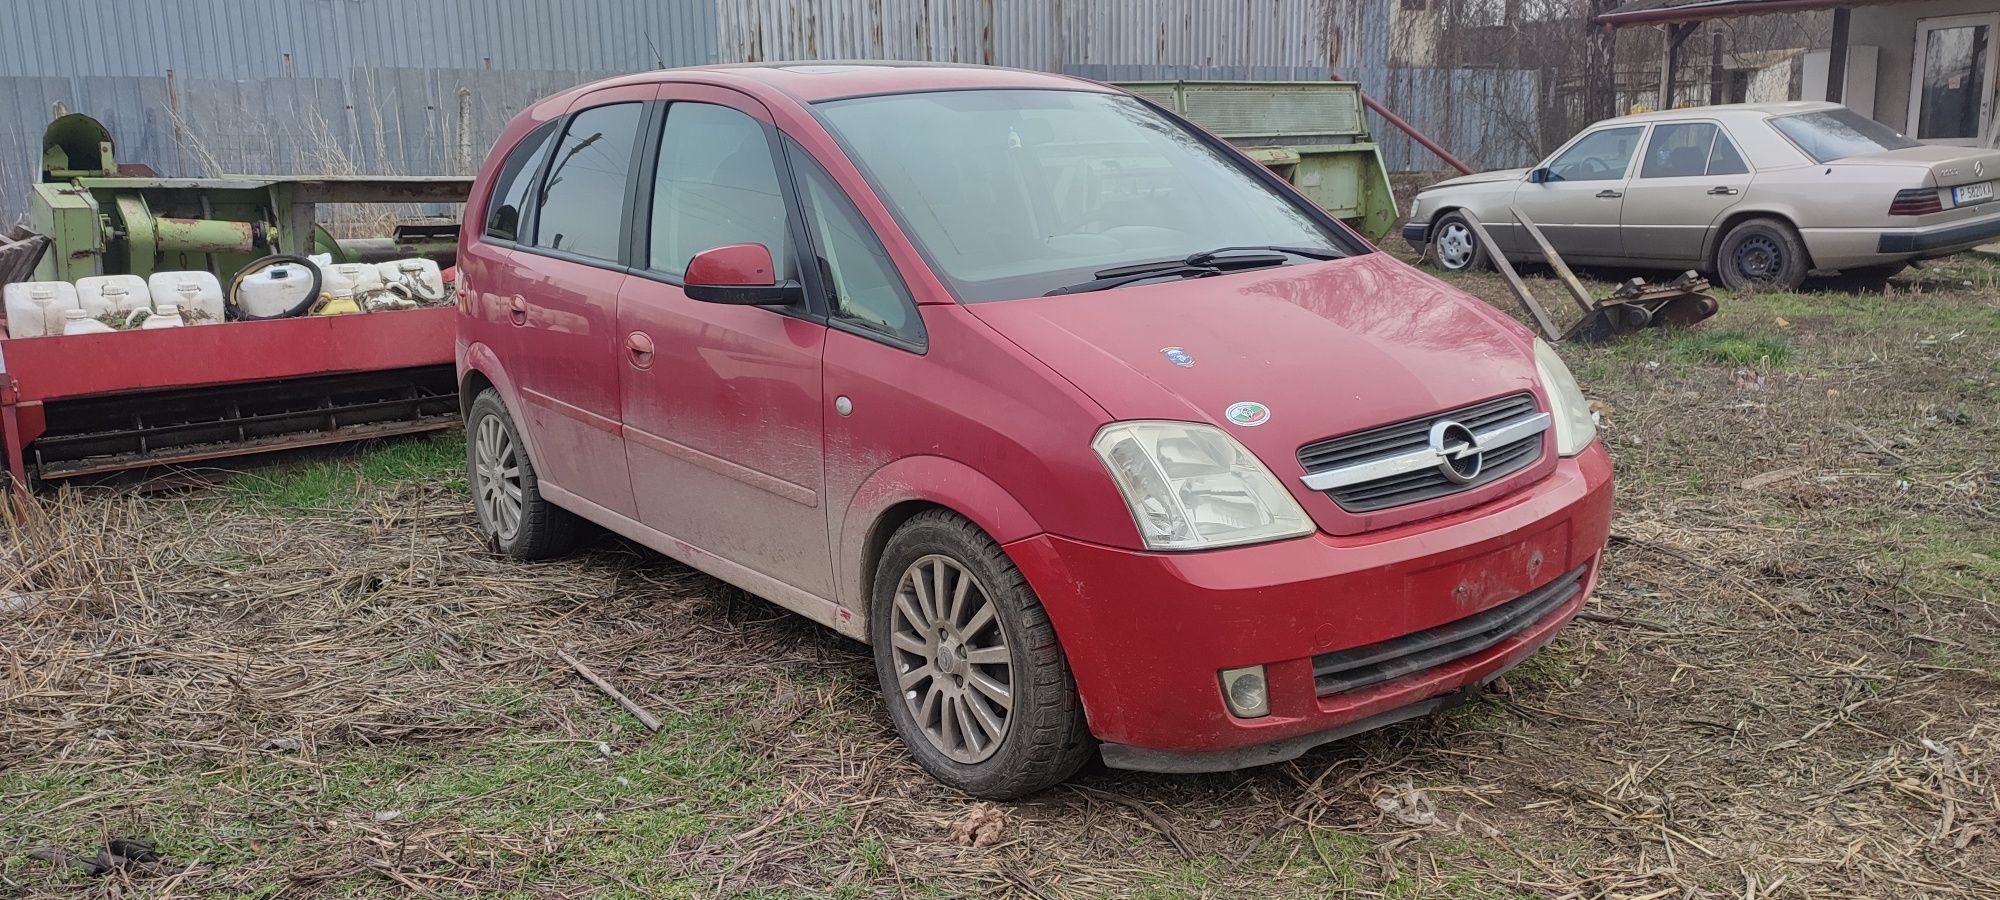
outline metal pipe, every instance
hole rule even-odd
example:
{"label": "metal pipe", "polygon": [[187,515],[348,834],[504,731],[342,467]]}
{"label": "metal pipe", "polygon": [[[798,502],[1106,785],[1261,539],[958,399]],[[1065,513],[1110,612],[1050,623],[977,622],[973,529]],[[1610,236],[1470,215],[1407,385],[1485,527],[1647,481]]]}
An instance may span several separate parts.
{"label": "metal pipe", "polygon": [[[1473,174],[1474,170],[1408,122],[1364,92],[1359,92],[1363,105],[1409,136],[1416,142],[1462,174],[1468,175]],[[1337,73],[1333,73],[1333,80],[1344,81]]]}

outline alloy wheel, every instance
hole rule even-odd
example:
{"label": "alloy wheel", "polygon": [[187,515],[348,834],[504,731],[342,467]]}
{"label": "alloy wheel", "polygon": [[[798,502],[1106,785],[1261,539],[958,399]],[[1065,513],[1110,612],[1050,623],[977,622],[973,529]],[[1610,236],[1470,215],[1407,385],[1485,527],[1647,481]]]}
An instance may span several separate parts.
{"label": "alloy wheel", "polygon": [[1437,246],[1436,251],[1438,261],[1447,269],[1454,270],[1463,269],[1469,265],[1474,255],[1475,247],[1472,234],[1468,226],[1456,221],[1445,224],[1440,230],[1436,242]]}
{"label": "alloy wheel", "polygon": [[498,416],[489,415],[480,420],[474,440],[475,466],[475,483],[473,487],[482,516],[501,541],[511,540],[519,530],[522,516],[523,496],[520,464],[513,441],[504,424]]}
{"label": "alloy wheel", "polygon": [[949,557],[932,554],[915,560],[900,578],[893,601],[891,635],[893,662],[904,703],[930,745],[956,762],[969,765],[984,761],[996,751],[1007,734],[1013,706],[1013,674],[1008,637],[996,605],[982,584],[967,568]]}

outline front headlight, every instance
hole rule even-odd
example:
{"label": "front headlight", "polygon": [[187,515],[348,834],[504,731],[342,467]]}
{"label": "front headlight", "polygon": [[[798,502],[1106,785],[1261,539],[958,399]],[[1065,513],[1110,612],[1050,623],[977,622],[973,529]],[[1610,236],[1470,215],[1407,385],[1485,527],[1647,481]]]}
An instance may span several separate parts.
{"label": "front headlight", "polygon": [[1535,338],[1534,351],[1538,374],[1551,403],[1559,454],[1563,456],[1573,456],[1583,451],[1595,437],[1596,431],[1594,416],[1574,377],[1555,349],[1541,338]]}
{"label": "front headlight", "polygon": [[1115,423],[1100,430],[1091,446],[1108,468],[1129,507],[1147,550],[1195,550],[1289,538],[1311,533],[1315,526],[1273,474],[1236,440],[1214,426],[1182,422],[1142,421]]}

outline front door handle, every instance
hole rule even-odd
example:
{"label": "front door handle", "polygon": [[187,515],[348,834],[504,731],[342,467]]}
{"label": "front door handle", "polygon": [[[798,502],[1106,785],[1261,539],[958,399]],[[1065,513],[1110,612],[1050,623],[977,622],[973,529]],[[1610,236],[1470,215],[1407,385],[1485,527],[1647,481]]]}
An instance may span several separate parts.
{"label": "front door handle", "polygon": [[528,315],[527,305],[524,297],[516,295],[511,298],[510,305],[510,316],[513,324],[517,326],[523,326],[527,323]]}
{"label": "front door handle", "polygon": [[649,368],[654,358],[655,346],[653,339],[645,333],[635,331],[628,334],[625,341],[625,347],[631,362],[636,368],[643,369]]}
{"label": "front door handle", "polygon": [[1608,199],[1622,198],[1622,192],[1610,189],[1606,189],[1599,192],[1595,195],[1597,198]]}
{"label": "front door handle", "polygon": [[1706,191],[1710,195],[1735,195],[1739,193],[1737,189],[1727,186],[1717,186]]}

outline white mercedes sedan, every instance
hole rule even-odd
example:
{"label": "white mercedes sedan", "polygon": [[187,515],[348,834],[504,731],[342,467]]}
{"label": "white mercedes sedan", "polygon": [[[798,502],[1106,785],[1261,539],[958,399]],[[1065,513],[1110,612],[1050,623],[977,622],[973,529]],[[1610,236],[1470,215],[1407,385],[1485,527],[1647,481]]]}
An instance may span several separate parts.
{"label": "white mercedes sedan", "polygon": [[1913,260],[1952,254],[2000,237],[2000,203],[1995,202],[1995,178],[2000,178],[2000,151],[1922,144],[1837,104],[1816,101],[1696,107],[1602,120],[1574,137],[1535,168],[1476,174],[1444,181],[1417,193],[1403,237],[1445,270],[1485,267],[1488,256],[1468,225],[1469,217],[1484,225],[1510,260],[1540,260],[1540,253],[1511,210],[1526,212],[1568,263],[1642,269],[1699,269],[1733,290],[1757,285],[1793,289],[1811,273],[1832,271],[1865,278],[1888,278]]}

